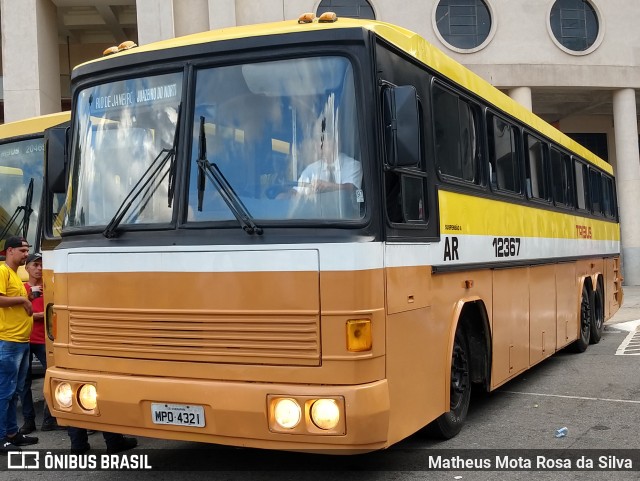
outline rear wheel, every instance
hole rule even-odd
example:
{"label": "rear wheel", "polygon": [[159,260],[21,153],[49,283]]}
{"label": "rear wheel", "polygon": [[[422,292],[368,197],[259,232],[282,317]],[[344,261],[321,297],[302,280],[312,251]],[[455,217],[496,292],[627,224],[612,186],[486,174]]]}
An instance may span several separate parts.
{"label": "rear wheel", "polygon": [[604,328],[604,297],[602,284],[599,280],[596,291],[593,294],[592,313],[590,331],[590,344],[597,344],[601,339]]}
{"label": "rear wheel", "polygon": [[578,339],[570,346],[574,352],[584,352],[587,348],[589,344],[591,334],[593,297],[592,291],[589,286],[585,283],[582,290],[582,295],[580,309],[580,331]]}
{"label": "rear wheel", "polygon": [[444,439],[450,439],[459,433],[466,419],[470,402],[471,393],[470,360],[469,350],[467,338],[463,330],[459,326],[455,335],[452,355],[450,389],[450,411],[443,414],[432,423],[431,430],[437,436]]}

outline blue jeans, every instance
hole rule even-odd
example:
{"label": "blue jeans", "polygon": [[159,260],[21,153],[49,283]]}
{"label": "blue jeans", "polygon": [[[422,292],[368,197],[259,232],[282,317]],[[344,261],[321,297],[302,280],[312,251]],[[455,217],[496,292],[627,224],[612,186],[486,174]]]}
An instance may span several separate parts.
{"label": "blue jeans", "polygon": [[[35,421],[36,416],[34,408],[33,398],[31,389],[33,376],[32,375],[32,368],[33,354],[39,360],[45,370],[47,369],[46,350],[46,346],[43,344],[34,344],[30,344],[30,349],[28,371],[24,386],[20,398],[22,405],[22,413],[25,421],[30,420]],[[44,406],[43,423],[52,422],[54,419],[49,410],[46,400]]]}
{"label": "blue jeans", "polygon": [[8,434],[13,435],[17,433],[18,429],[16,413],[17,401],[24,386],[29,364],[29,343],[20,343],[0,340],[0,440],[5,439]]}

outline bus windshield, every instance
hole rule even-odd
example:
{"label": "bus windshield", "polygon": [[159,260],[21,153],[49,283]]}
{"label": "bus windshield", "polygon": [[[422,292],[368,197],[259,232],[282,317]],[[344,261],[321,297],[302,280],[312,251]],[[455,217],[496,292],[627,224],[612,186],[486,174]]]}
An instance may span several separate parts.
{"label": "bus windshield", "polygon": [[[73,141],[72,176],[64,223],[69,227],[102,226],[110,222],[122,204],[155,161],[163,156],[163,151],[170,151],[174,148],[182,85],[182,73],[172,73],[101,84],[81,91],[78,97],[75,136]],[[169,222],[173,216],[167,200],[169,191],[171,162],[165,162],[155,176],[143,188],[143,193],[135,198],[135,205],[127,211],[122,223],[152,223]]]}
{"label": "bus windshield", "polygon": [[[202,136],[206,137],[206,158],[219,168],[250,213],[258,221],[303,220],[322,220],[349,221],[358,220],[364,213],[361,156],[356,115],[354,78],[350,62],[342,57],[314,57],[202,69],[197,73],[195,90],[196,102],[189,187],[188,221],[214,221],[232,219],[233,214],[221,198],[220,192],[210,188],[203,196],[202,185],[198,186],[197,160],[202,154]],[[204,133],[197,122],[204,120]]]}
{"label": "bus windshield", "polygon": [[[345,57],[329,56],[200,68],[195,73],[193,118],[187,119],[187,138],[174,143],[182,85],[182,74],[171,74],[125,80],[94,86],[79,92],[69,206],[65,221],[68,227],[101,226],[110,222],[136,184],[162,152],[189,142],[191,153],[178,168],[188,176],[188,192],[183,221],[190,223],[234,222],[238,215],[229,203],[229,197],[258,224],[303,221],[358,221],[364,214],[363,175],[353,69]],[[166,162],[161,172],[149,179],[149,185],[117,224],[160,223],[170,221],[173,215],[166,198],[171,190],[169,171],[174,162]],[[221,174],[224,186],[207,175],[212,169]]]}
{"label": "bus windshield", "polygon": [[39,138],[0,144],[0,235],[0,239],[15,235],[25,236],[30,244],[34,244],[37,229],[29,227],[37,225],[43,174],[43,139]]}

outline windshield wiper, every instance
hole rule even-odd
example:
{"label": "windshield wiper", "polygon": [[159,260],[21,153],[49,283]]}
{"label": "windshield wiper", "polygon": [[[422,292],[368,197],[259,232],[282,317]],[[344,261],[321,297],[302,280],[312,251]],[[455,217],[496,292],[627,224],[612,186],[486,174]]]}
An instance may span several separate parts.
{"label": "windshield wiper", "polygon": [[[154,183],[168,159],[175,156],[175,150],[173,149],[162,149],[127,195],[121,204],[113,217],[103,232],[103,235],[107,238],[113,238],[117,236],[117,229],[126,214],[136,200],[144,193],[146,199],[141,208],[144,208],[150,197],[162,180],[154,187]],[[169,173],[166,171],[163,178]]]}
{"label": "windshield wiper", "polygon": [[22,219],[18,225],[17,230],[21,232],[22,237],[27,238],[30,221],[30,217],[33,212],[32,206],[34,179],[31,178],[28,186],[25,200],[25,204],[17,207],[3,230],[0,234],[0,239],[4,239],[19,216],[21,211],[23,211]]}
{"label": "windshield wiper", "polygon": [[262,235],[263,229],[259,227],[253,222],[253,218],[248,210],[216,164],[208,161],[206,157],[206,148],[205,117],[201,115],[200,119],[199,142],[199,153],[197,161],[198,169],[197,185],[198,191],[198,211],[202,212],[202,207],[205,188],[205,175],[215,187],[216,187],[222,198],[238,221],[244,231],[251,235],[255,234]]}
{"label": "windshield wiper", "polygon": [[[117,236],[117,229],[126,214],[136,200],[143,194],[143,200],[140,204],[140,209],[141,213],[145,209],[153,194],[162,183],[167,176],[169,176],[168,195],[168,207],[172,207],[172,202],[175,190],[176,178],[176,163],[175,159],[177,147],[178,130],[180,125],[181,113],[181,102],[178,108],[173,144],[171,149],[163,148],[141,176],[122,202],[111,220],[103,232],[103,235],[107,238],[113,238]],[[162,170],[167,161],[170,161],[169,170],[163,174],[161,178],[156,184],[155,181]]]}

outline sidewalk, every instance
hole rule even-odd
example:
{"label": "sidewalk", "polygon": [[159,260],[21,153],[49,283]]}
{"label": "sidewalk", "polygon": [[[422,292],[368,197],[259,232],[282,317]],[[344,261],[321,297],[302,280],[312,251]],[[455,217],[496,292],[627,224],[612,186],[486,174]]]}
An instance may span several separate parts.
{"label": "sidewalk", "polygon": [[606,324],[613,324],[640,319],[640,286],[623,286],[624,297],[623,298],[623,305],[618,311]]}

